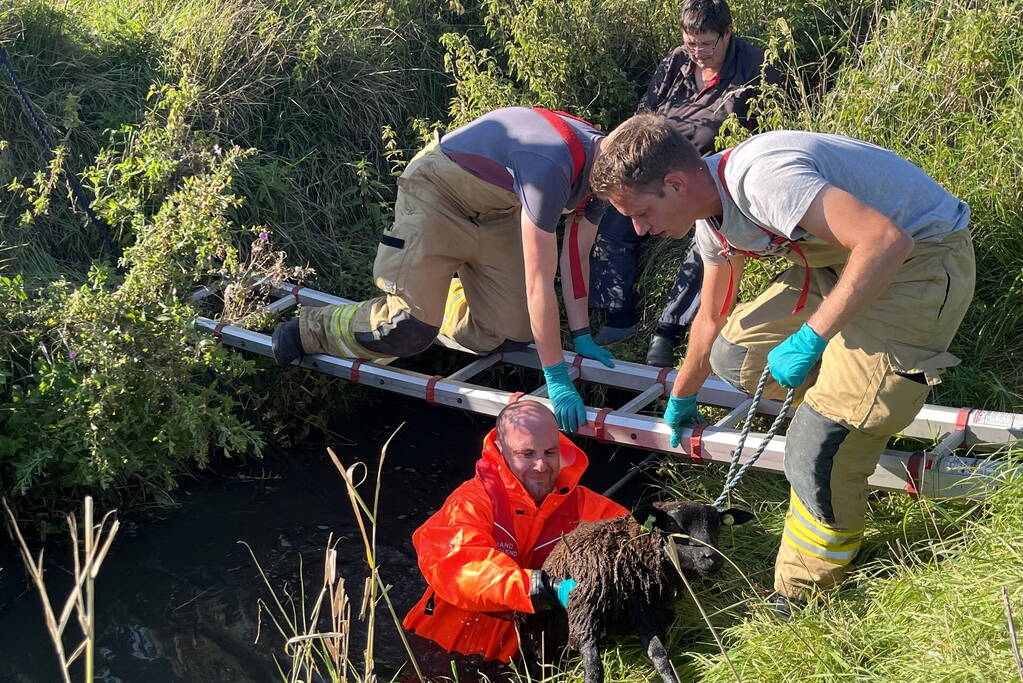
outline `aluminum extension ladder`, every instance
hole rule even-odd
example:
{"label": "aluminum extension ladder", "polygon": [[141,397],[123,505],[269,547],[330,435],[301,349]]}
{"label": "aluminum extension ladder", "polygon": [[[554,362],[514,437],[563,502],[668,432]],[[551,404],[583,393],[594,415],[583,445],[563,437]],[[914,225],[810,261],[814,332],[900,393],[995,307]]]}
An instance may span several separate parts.
{"label": "aluminum extension ladder", "polygon": [[[1004,454],[1015,444],[1023,444],[1023,414],[963,409],[925,405],[912,424],[900,433],[935,445],[918,452],[885,451],[867,484],[872,488],[936,497],[984,497],[1006,476],[1008,464],[996,457],[973,457],[975,451],[994,451],[988,455]],[[752,400],[745,394],[712,375],[697,395],[699,403],[730,410],[720,421],[685,431],[679,448],[670,447],[671,430],[659,417],[638,414],[641,410],[668,393],[676,373],[675,368],[659,368],[617,360],[614,369],[567,351],[571,378],[637,392],[633,398],[617,409],[586,407],[587,422],[577,433],[608,443],[676,455],[698,462],[728,463],[740,435],[735,427],[743,421]],[[323,355],[306,355],[298,365],[361,384],[423,399],[432,404],[444,405],[493,416],[523,392],[513,393],[471,383],[472,378],[498,362],[539,370],[540,362],[532,346],[529,350],[477,356],[456,372],[442,378],[362,360],[352,360]],[[200,316],[195,324],[230,346],[272,358],[271,336],[246,329],[242,320],[230,325]],[[273,301],[264,310],[277,315],[297,304],[316,306],[352,303],[348,300],[298,285],[283,283],[272,288]],[[783,473],[784,438],[776,435],[757,462],[754,468]],[[749,458],[759,445],[764,435],[752,431],[743,448],[742,459]],[[757,413],[776,416],[781,404],[764,399]],[[529,395],[548,405],[545,384]],[[200,301],[215,292],[205,287],[194,294],[191,300]],[[451,342],[438,341],[448,347],[467,352]],[[961,448],[969,448],[970,456],[958,453]]]}

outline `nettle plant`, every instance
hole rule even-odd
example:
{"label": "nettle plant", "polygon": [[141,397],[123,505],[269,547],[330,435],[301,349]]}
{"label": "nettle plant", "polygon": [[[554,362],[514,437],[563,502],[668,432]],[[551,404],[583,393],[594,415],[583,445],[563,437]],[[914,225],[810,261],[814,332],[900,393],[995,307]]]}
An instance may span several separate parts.
{"label": "nettle plant", "polygon": [[264,231],[237,226],[228,218],[240,200],[231,192],[232,172],[251,152],[236,148],[224,149],[188,129],[188,88],[165,88],[153,92],[154,107],[140,125],[120,130],[86,176],[96,192],[98,212],[116,229],[125,248],[117,268],[94,264],[83,284],[60,281],[30,288],[20,276],[0,279],[0,322],[5,331],[2,350],[10,370],[0,377],[0,482],[4,491],[39,496],[76,487],[147,493],[173,485],[175,475],[188,465],[203,466],[214,448],[230,454],[257,453],[262,436],[243,418],[239,403],[248,391],[240,380],[253,371],[255,364],[191,328],[195,312],[187,297],[196,285],[248,271],[237,246]]}

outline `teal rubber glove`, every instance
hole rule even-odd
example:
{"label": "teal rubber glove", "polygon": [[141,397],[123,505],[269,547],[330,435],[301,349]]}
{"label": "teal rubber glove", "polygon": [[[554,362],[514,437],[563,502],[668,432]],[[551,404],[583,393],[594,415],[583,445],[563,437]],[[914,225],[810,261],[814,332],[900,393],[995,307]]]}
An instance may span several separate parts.
{"label": "teal rubber glove", "polygon": [[574,350],[579,354],[587,358],[595,360],[600,362],[609,368],[614,367],[614,355],[606,349],[600,346],[593,340],[591,335],[587,333],[574,338]]}
{"label": "teal rubber glove", "polygon": [[797,388],[805,382],[808,374],[823,354],[828,342],[818,335],[808,324],[804,323],[799,330],[769,352],[768,363],[772,375],[779,385],[786,388]]}
{"label": "teal rubber glove", "polygon": [[570,592],[577,586],[577,582],[571,578],[566,578],[557,583],[557,596],[560,603],[563,608],[567,608]]}
{"label": "teal rubber glove", "polygon": [[669,398],[663,419],[672,429],[670,444],[673,448],[677,448],[681,441],[681,430],[683,426],[699,424],[706,421],[698,410],[696,402],[696,395],[680,398],[672,396]]}
{"label": "teal rubber glove", "polygon": [[568,375],[568,365],[563,361],[552,366],[544,366],[543,370],[548,390],[548,396],[554,407],[554,412],[561,430],[568,432],[577,431],[580,425],[587,424],[585,406],[581,397],[575,388]]}

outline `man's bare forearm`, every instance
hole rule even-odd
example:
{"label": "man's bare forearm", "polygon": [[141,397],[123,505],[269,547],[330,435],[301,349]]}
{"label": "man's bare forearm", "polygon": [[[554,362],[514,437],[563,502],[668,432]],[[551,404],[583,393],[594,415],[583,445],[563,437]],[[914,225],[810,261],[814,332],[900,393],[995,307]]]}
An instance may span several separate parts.
{"label": "man's bare forearm", "polygon": [[850,253],[849,259],[836,285],[807,322],[812,329],[823,339],[829,340],[861,309],[876,299],[888,286],[914,247],[914,240],[904,232],[884,240],[856,247]]}
{"label": "man's bare forearm", "polygon": [[685,358],[676,376],[671,393],[676,397],[687,397],[697,393],[711,373],[710,352],[715,339],[723,327],[726,319],[710,314],[701,307],[691,326]]}

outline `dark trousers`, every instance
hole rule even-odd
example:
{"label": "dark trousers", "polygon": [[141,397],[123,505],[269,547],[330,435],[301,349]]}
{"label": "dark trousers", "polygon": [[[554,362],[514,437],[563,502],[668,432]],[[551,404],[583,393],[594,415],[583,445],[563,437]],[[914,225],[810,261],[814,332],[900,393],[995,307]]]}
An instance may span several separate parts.
{"label": "dark trousers", "polygon": [[[613,327],[629,327],[638,323],[635,286],[638,275],[639,246],[647,237],[637,235],[629,218],[622,215],[610,206],[600,224],[590,263],[591,267],[589,304],[591,308],[607,309],[607,324]],[[704,264],[695,249],[695,242],[691,241],[668,294],[666,303],[653,332],[677,340],[691,323],[699,307]]]}

